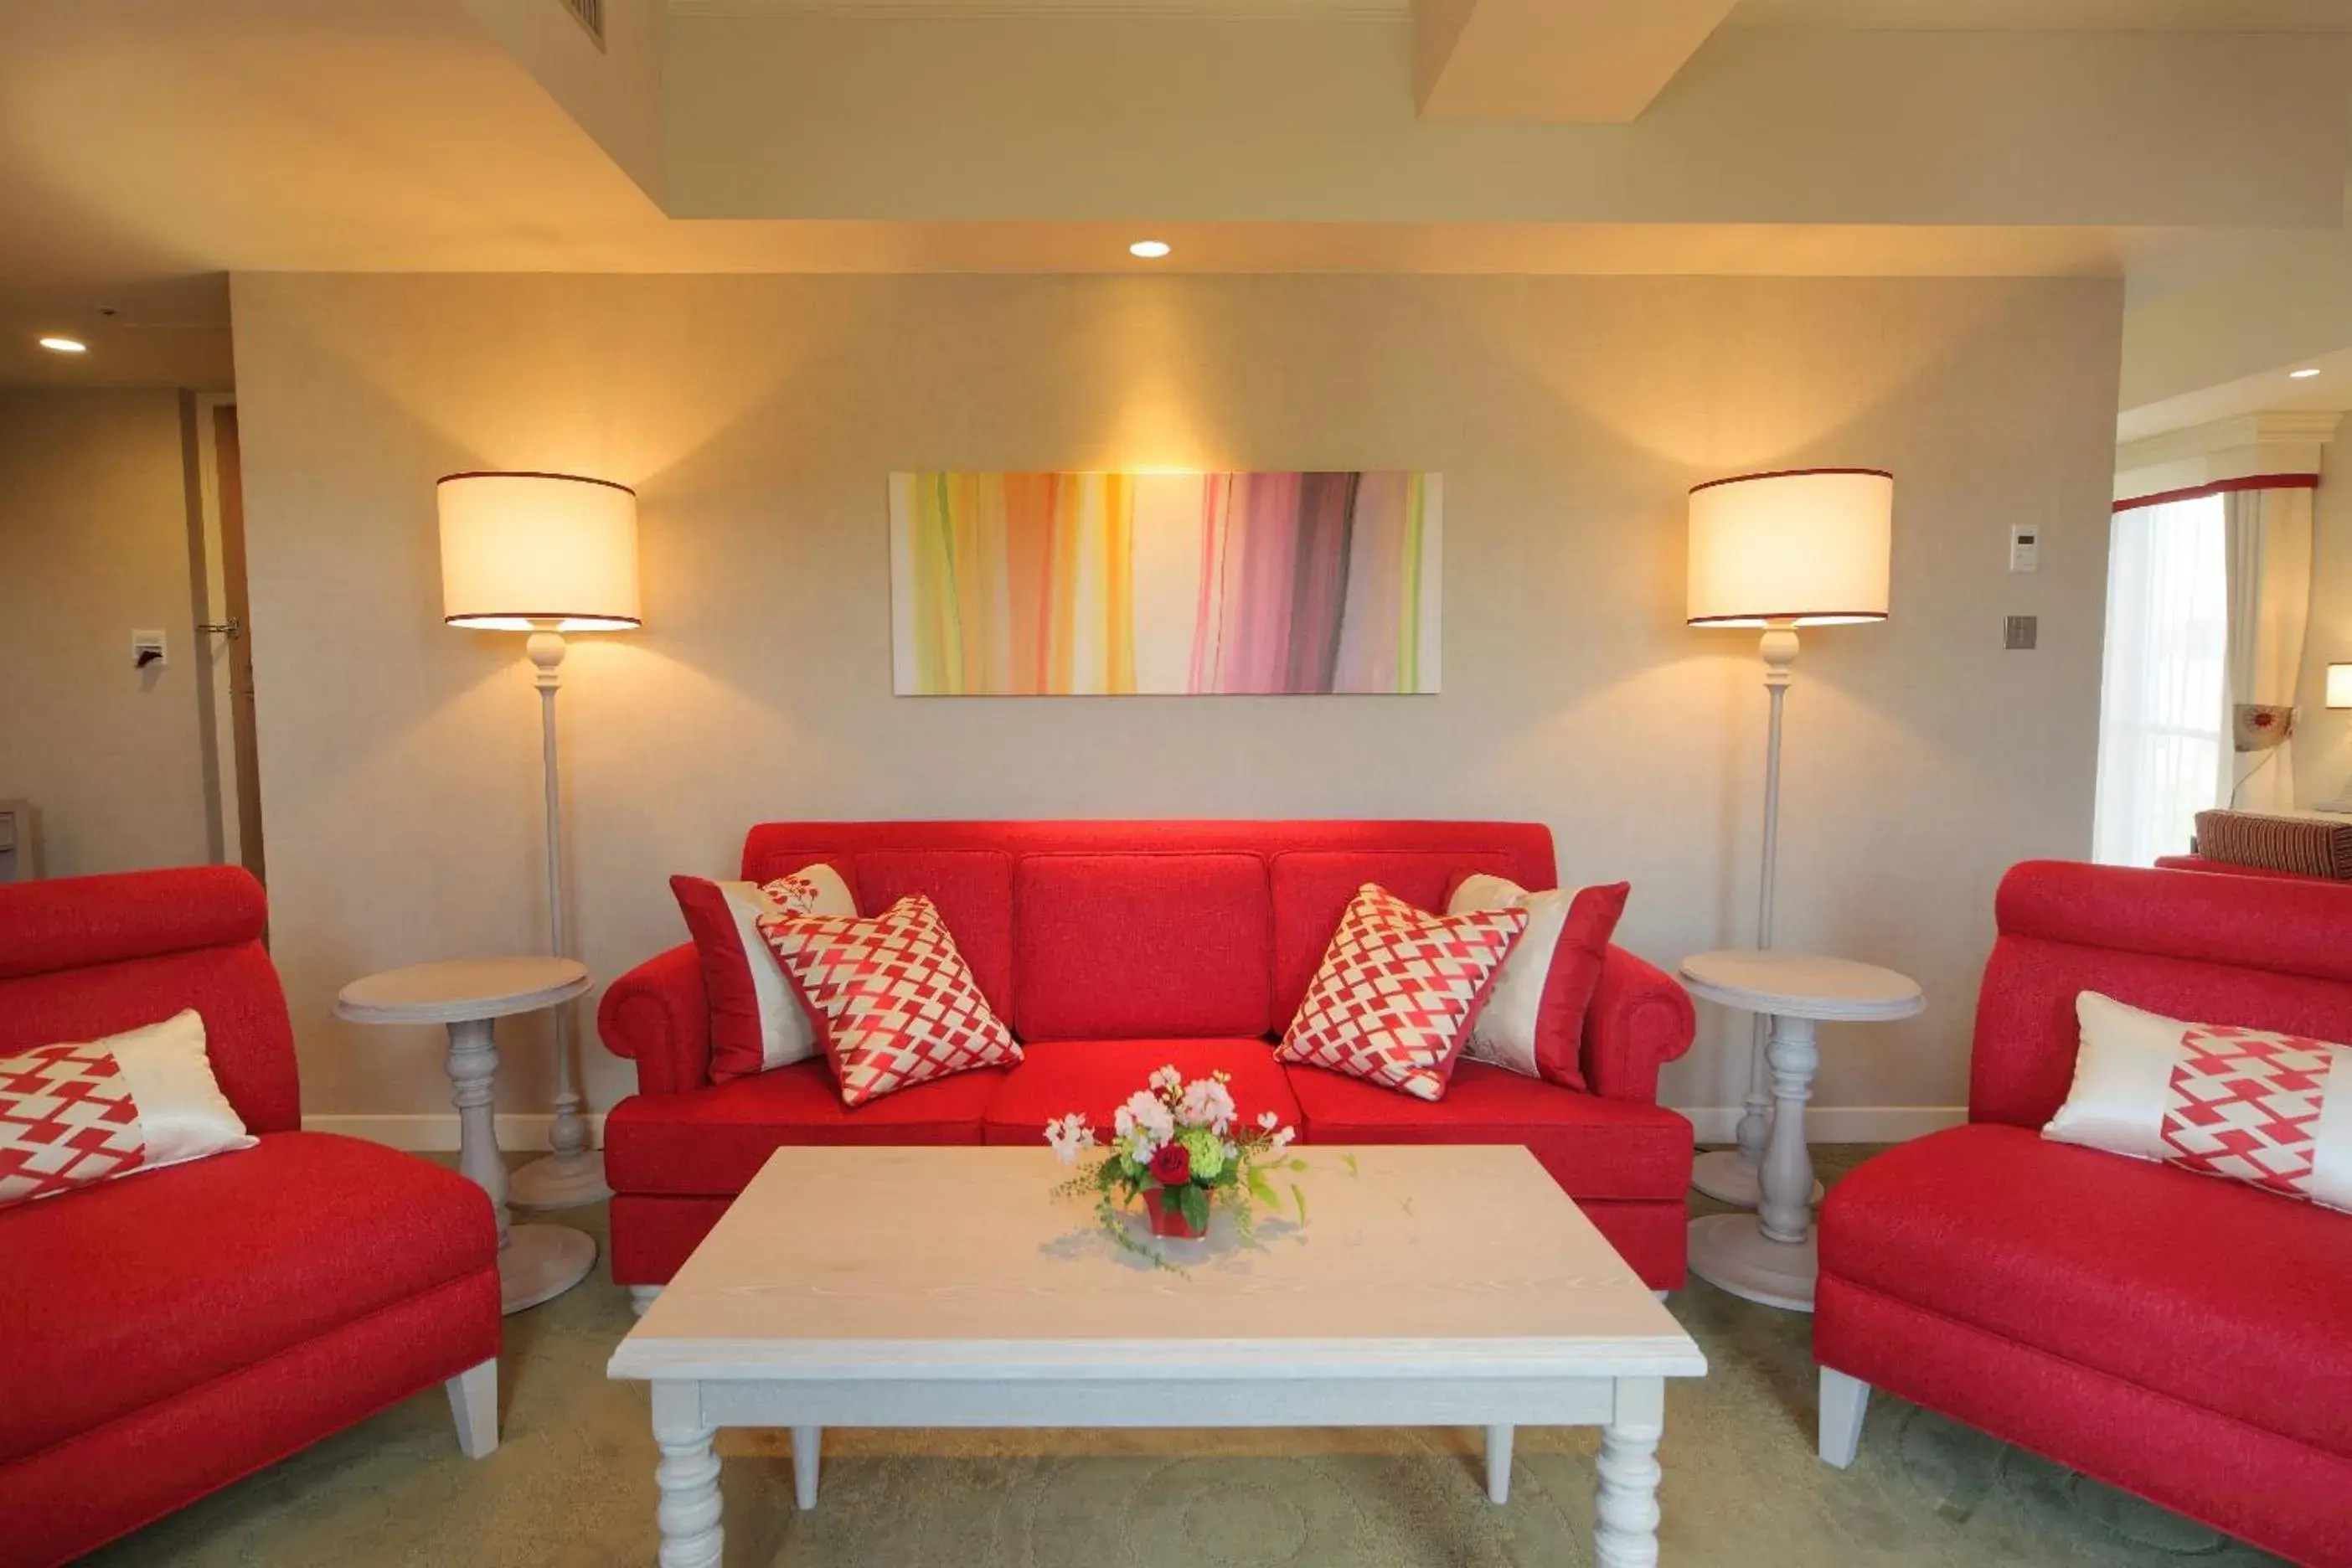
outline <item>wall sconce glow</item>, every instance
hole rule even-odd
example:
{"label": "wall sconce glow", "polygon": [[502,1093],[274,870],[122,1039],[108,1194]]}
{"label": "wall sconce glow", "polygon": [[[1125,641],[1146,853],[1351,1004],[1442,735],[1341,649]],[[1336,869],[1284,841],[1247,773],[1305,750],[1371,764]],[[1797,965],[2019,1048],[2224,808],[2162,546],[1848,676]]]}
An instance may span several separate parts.
{"label": "wall sconce glow", "polygon": [[1146,239],[1134,242],[1128,247],[1129,254],[1140,258],[1154,259],[1163,258],[1171,254],[1171,247],[1168,242],[1153,239]]}
{"label": "wall sconce glow", "polygon": [[61,354],[79,354],[87,352],[87,345],[80,341],[62,336],[44,336],[38,339],[38,345],[46,350]]}
{"label": "wall sconce glow", "polygon": [[2305,367],[2288,372],[2290,378],[2294,379],[2307,379],[2315,377],[2321,373],[2317,367]]}

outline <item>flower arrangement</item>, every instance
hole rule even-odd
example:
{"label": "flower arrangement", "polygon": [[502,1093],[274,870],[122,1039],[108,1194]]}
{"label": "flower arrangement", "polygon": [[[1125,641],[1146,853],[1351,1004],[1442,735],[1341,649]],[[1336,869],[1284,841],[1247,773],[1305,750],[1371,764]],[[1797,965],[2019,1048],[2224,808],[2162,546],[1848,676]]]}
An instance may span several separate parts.
{"label": "flower arrangement", "polygon": [[[1117,1110],[1112,1138],[1103,1157],[1055,1189],[1058,1195],[1092,1196],[1099,1224],[1122,1248],[1154,1257],[1129,1232],[1123,1210],[1139,1195],[1157,1236],[1194,1238],[1205,1233],[1213,1200],[1223,1194],[1244,1242],[1255,1237],[1255,1204],[1281,1207],[1270,1172],[1306,1170],[1306,1161],[1286,1152],[1297,1135],[1274,1111],[1262,1112],[1254,1126],[1242,1126],[1224,1071],[1187,1083],[1173,1066],[1163,1066]],[[1083,1154],[1104,1146],[1083,1114],[1072,1113],[1046,1123],[1045,1138],[1063,1164],[1077,1166]],[[1289,1194],[1302,1224],[1307,1216],[1304,1193],[1293,1183]]]}

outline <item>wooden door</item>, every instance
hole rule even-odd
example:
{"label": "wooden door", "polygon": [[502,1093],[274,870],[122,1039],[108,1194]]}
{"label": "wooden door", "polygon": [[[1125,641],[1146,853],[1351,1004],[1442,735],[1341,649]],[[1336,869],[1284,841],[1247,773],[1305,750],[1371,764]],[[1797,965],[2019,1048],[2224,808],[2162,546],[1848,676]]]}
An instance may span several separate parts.
{"label": "wooden door", "polygon": [[256,878],[266,880],[256,734],[253,635],[247,584],[237,411],[233,404],[215,409],[215,429],[219,492],[221,555],[225,607],[230,622],[240,629],[229,643],[229,689],[241,862]]}

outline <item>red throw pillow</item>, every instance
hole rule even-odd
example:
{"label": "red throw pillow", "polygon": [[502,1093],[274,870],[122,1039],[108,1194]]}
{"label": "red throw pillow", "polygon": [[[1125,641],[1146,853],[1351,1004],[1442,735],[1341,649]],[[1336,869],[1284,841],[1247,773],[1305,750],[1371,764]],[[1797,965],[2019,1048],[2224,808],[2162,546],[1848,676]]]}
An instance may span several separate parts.
{"label": "red throw pillow", "polygon": [[761,916],[759,928],[815,1019],[845,1105],[854,1107],[908,1086],[975,1068],[1016,1064],[1023,1053],[1005,1025],[991,1010],[932,903],[919,893],[904,897],[879,916],[864,919],[788,913]]}
{"label": "red throw pillow", "polygon": [[1589,887],[1570,894],[1563,889],[1529,891],[1507,879],[1485,873],[1457,874],[1447,892],[1446,908],[1453,914],[1478,909],[1520,908],[1528,911],[1529,927],[1497,974],[1494,991],[1477,1017],[1465,1055],[1578,1090],[1589,1088],[1581,1066],[1582,1025],[1595,992],[1606,952],[1631,891],[1627,882]]}
{"label": "red throw pillow", "polygon": [[1323,1067],[1433,1101],[1441,1100],[1477,1012],[1529,917],[1519,908],[1438,916],[1426,913],[1368,882],[1349,904],[1325,957],[1275,1056],[1278,1061]]}
{"label": "red throw pillow", "polygon": [[759,931],[757,921],[763,913],[801,912],[855,917],[857,906],[843,871],[830,864],[817,863],[762,885],[674,875],[670,883],[698,952],[710,1016],[710,1079],[719,1084],[804,1059],[817,1053],[816,1035],[810,1016]]}

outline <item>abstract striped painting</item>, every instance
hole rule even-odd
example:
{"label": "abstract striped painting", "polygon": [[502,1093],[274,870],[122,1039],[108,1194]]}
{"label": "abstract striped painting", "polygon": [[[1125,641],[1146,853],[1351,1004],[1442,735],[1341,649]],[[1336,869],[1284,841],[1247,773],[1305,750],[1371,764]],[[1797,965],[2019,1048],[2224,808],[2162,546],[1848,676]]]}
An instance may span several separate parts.
{"label": "abstract striped painting", "polygon": [[1397,471],[1177,474],[933,472],[894,473],[890,491],[895,689],[899,695],[1041,695],[1437,692],[1440,674],[1441,483],[1439,475]]}

